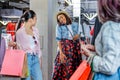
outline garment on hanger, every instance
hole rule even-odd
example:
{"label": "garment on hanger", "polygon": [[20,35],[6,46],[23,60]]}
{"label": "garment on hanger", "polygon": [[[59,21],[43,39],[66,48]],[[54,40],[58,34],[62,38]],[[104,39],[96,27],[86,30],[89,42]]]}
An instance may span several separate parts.
{"label": "garment on hanger", "polygon": [[10,33],[12,37],[13,36],[15,35],[15,31],[16,23],[14,22],[9,22],[6,27],[6,31],[9,35]]}

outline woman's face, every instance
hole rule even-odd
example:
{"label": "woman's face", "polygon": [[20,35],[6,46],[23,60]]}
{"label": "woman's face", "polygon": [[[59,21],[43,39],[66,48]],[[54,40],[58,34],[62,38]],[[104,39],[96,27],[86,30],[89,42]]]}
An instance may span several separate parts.
{"label": "woman's face", "polygon": [[61,15],[58,15],[58,19],[61,24],[66,24],[66,18],[63,14],[59,14]]}

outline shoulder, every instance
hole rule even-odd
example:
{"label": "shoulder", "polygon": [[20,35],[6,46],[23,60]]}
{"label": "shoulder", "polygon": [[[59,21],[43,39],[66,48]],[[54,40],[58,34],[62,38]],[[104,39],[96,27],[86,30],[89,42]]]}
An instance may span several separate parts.
{"label": "shoulder", "polygon": [[59,30],[65,29],[65,25],[56,25],[56,29]]}
{"label": "shoulder", "polygon": [[119,34],[120,34],[120,23],[115,22],[111,21],[106,21],[108,22],[104,23],[101,29],[101,34],[106,37],[107,36],[112,36],[113,39],[113,36],[115,36]]}
{"label": "shoulder", "polygon": [[108,21],[106,22],[102,25],[102,29],[106,29],[117,30],[118,29],[119,31],[120,27],[120,23],[119,23],[112,21]]}
{"label": "shoulder", "polygon": [[57,29],[58,29],[62,26],[59,26],[57,23],[56,28]]}
{"label": "shoulder", "polygon": [[24,26],[23,28],[22,26],[21,28],[17,30],[16,35],[18,35],[24,32],[25,30]]}

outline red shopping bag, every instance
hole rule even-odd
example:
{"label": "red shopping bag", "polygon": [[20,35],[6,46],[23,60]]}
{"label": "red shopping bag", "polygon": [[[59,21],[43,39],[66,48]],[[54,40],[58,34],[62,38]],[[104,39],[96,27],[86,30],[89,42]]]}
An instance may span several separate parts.
{"label": "red shopping bag", "polygon": [[89,64],[89,63],[85,60],[84,59],[77,69],[70,78],[70,80],[87,80],[89,76],[91,69],[90,65]]}
{"label": "red shopping bag", "polygon": [[5,56],[4,57],[2,66],[0,74],[5,75],[12,76],[27,77],[28,76],[28,72],[27,59],[27,55],[24,54],[26,53],[22,50],[6,50]]}

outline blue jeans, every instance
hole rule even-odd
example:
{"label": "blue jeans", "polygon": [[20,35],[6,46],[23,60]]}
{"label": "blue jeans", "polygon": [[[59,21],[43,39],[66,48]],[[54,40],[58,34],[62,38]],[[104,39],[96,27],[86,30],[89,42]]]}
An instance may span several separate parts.
{"label": "blue jeans", "polygon": [[93,80],[120,80],[120,68],[119,68],[116,73],[112,74],[113,75],[108,75],[101,73],[95,73],[94,78]]}
{"label": "blue jeans", "polygon": [[37,55],[32,55],[28,53],[27,55],[28,61],[28,65],[29,73],[30,75],[26,78],[23,80],[31,80],[31,76],[32,78],[32,80],[42,80],[42,72],[41,72],[39,59]]}

